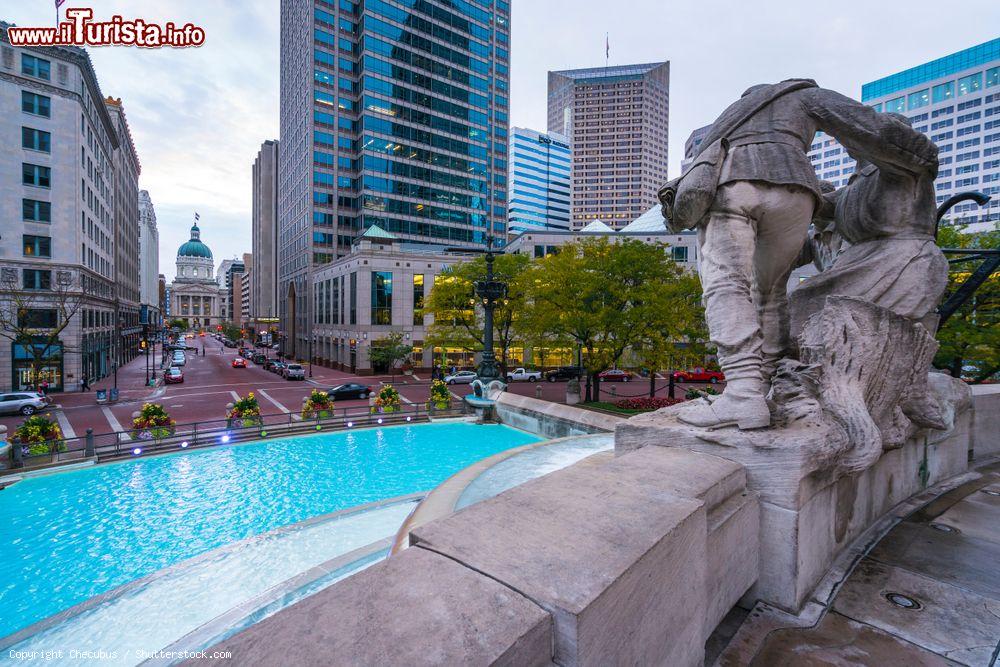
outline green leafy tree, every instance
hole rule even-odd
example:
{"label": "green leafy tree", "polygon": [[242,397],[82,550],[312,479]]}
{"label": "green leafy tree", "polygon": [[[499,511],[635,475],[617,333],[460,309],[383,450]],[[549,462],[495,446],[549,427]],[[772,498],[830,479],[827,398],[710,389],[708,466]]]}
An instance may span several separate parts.
{"label": "green leafy tree", "polygon": [[174,318],[170,320],[169,325],[170,328],[175,328],[183,331],[188,328],[188,322],[186,318]]}
{"label": "green leafy tree", "polygon": [[690,299],[694,286],[689,275],[666,255],[664,245],[652,245],[629,239],[614,241],[603,237],[585,239],[565,246],[557,253],[536,261],[530,273],[530,305],[524,315],[525,329],[537,336],[546,334],[571,340],[582,349],[583,365],[587,372],[585,401],[599,400],[598,376],[600,372],[617,365],[627,350],[664,346],[674,339],[674,328],[697,319],[700,313]]}
{"label": "green leafy tree", "polygon": [[[974,383],[981,382],[1000,372],[1000,271],[997,271],[949,318],[936,334],[940,346],[934,360],[934,365],[949,372],[955,377],[962,377],[964,367],[970,367],[973,372],[964,374]],[[938,235],[938,243],[941,247],[971,249],[1000,249],[1000,230],[969,234],[963,233],[962,228],[942,227]],[[959,287],[979,265],[979,261],[952,264],[949,277],[948,295]]]}
{"label": "green leafy tree", "polygon": [[403,341],[403,334],[398,332],[392,332],[385,337],[372,342],[369,351],[369,357],[373,368],[389,370],[394,375],[395,365],[399,362],[405,360],[414,348]]}
{"label": "green leafy tree", "polygon": [[[472,352],[481,352],[483,344],[484,312],[474,292],[474,282],[484,279],[486,274],[486,257],[478,257],[472,260],[453,265],[438,275],[423,311],[435,318],[428,329],[427,343],[434,346],[459,348]],[[508,284],[508,297],[496,305],[494,312],[494,342],[500,353],[499,358],[502,372],[506,373],[511,348],[524,343],[520,321],[524,313],[527,286],[526,277],[531,261],[525,254],[497,255],[494,265],[494,277]]]}
{"label": "green leafy tree", "polygon": [[222,332],[223,336],[233,341],[239,341],[242,337],[242,330],[240,326],[230,321],[221,322]]}

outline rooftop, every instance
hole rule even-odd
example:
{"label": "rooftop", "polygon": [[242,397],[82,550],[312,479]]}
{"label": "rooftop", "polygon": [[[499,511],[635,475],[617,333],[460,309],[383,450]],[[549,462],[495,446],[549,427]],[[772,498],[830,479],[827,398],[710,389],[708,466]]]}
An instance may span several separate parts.
{"label": "rooftop", "polygon": [[1000,37],[984,43],[902,71],[862,85],[862,102],[888,95],[927,82],[985,64],[992,61],[1000,61]]}
{"label": "rooftop", "polygon": [[627,77],[631,76],[640,77],[667,63],[665,61],[652,63],[623,65],[559,71],[555,71],[551,73],[575,80],[582,80]]}

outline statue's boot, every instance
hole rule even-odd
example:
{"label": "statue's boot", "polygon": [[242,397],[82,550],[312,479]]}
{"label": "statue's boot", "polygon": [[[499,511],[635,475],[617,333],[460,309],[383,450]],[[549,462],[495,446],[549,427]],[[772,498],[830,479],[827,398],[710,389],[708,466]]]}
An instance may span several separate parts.
{"label": "statue's boot", "polygon": [[679,413],[678,420],[694,426],[711,429],[735,426],[742,430],[764,428],[770,425],[770,412],[758,381],[733,381],[722,395],[714,400],[710,401],[700,399]]}

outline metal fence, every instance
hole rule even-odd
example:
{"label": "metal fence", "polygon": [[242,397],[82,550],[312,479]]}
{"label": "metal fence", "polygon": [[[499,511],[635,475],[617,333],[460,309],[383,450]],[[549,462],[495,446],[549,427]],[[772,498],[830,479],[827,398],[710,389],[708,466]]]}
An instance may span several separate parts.
{"label": "metal fence", "polygon": [[335,408],[304,418],[292,412],[261,415],[251,420],[225,418],[174,425],[168,429],[169,435],[155,437],[149,432],[132,430],[95,434],[90,428],[85,435],[45,443],[46,451],[31,453],[25,446],[12,442],[7,466],[14,469],[43,467],[53,464],[90,460],[100,462],[124,458],[134,458],[153,454],[238,443],[244,441],[320,432],[340,431],[357,428],[429,421],[433,418],[455,417],[463,414],[462,404],[453,400],[447,409],[439,409],[417,404],[403,405],[391,412],[373,412],[366,406]]}

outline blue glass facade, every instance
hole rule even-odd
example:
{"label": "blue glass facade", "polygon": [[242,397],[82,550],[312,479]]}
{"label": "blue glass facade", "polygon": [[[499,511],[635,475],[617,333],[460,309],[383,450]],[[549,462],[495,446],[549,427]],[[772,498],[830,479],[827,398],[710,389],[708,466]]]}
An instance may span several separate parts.
{"label": "blue glass facade", "polygon": [[313,264],[328,262],[347,253],[353,238],[374,224],[412,243],[483,245],[490,229],[503,238],[506,227],[506,200],[509,31],[508,4],[494,0],[372,0],[364,1],[315,2],[313,40],[313,119],[314,221],[334,222],[333,234],[327,230],[322,238],[333,240],[321,250],[314,247]]}
{"label": "blue glass facade", "polygon": [[548,230],[565,231],[570,230],[571,162],[571,153],[568,139],[555,133],[543,134],[529,129],[513,128],[511,135],[511,177],[508,225],[511,235],[523,232]]}
{"label": "blue glass facade", "polygon": [[1000,60],[1000,37],[990,41],[883,78],[866,84],[862,88],[862,101],[868,101],[917,86],[923,83],[947,76],[994,61]]}

